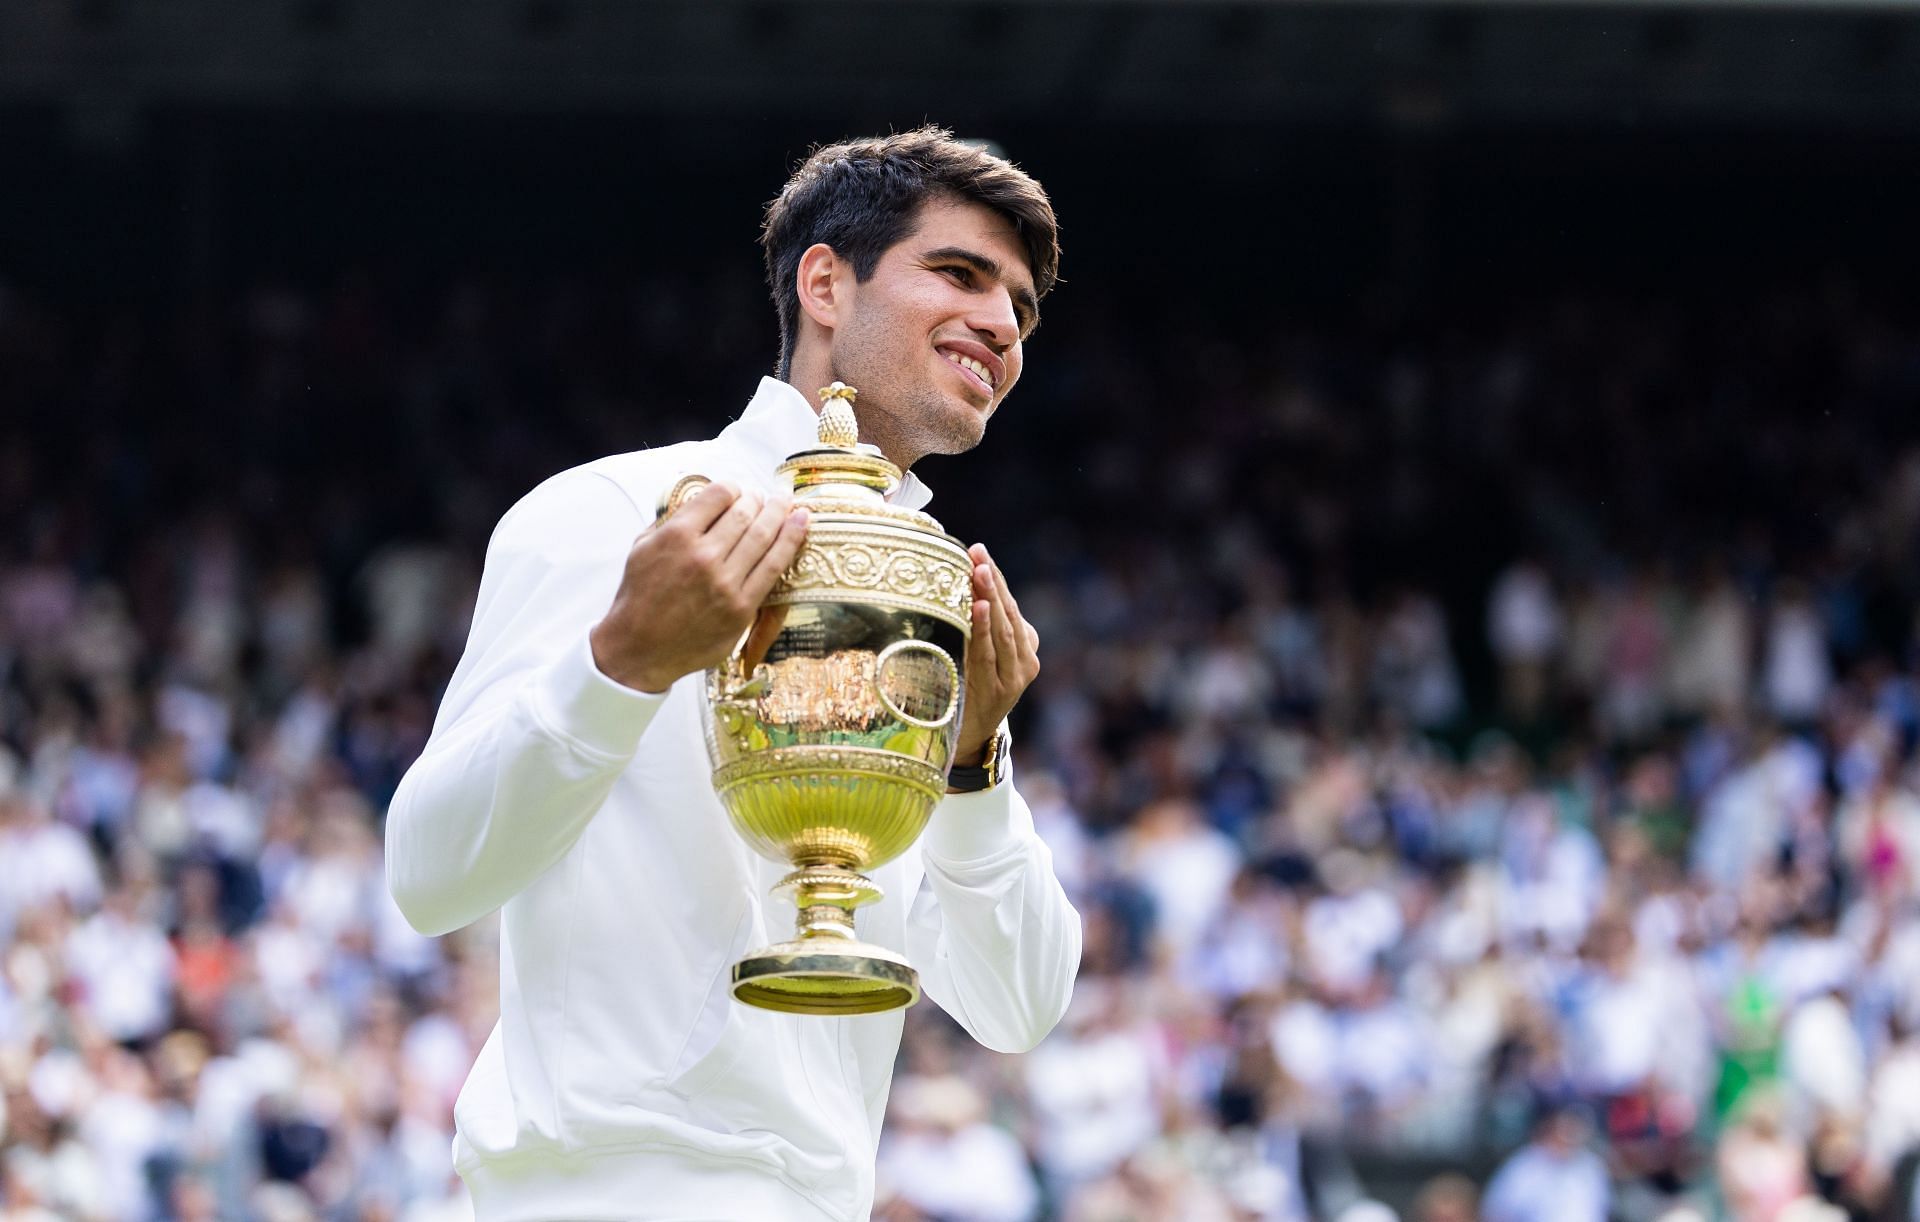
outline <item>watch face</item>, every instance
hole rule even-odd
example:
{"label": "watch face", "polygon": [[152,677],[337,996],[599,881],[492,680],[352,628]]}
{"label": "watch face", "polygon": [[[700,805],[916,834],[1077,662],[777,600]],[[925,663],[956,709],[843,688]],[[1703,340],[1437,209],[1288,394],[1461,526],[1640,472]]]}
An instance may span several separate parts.
{"label": "watch face", "polygon": [[1006,733],[1002,729],[990,742],[983,764],[987,777],[987,784],[990,788],[999,782],[1008,741]]}

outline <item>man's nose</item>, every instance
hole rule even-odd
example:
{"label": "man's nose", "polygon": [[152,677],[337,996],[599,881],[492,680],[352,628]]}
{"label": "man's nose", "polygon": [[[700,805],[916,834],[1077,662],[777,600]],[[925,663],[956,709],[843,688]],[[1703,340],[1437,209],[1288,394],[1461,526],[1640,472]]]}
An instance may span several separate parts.
{"label": "man's nose", "polygon": [[995,348],[996,352],[1004,352],[1018,342],[1019,336],[1018,316],[1013,307],[1011,295],[1005,291],[986,294],[982,303],[968,320],[969,326]]}

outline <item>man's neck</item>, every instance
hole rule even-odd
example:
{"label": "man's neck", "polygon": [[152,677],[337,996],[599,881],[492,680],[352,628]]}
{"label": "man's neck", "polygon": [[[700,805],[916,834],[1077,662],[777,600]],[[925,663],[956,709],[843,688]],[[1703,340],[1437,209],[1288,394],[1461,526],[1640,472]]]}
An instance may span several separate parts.
{"label": "man's neck", "polygon": [[[825,363],[804,363],[796,358],[784,380],[798,391],[817,414],[820,410],[819,390],[836,380]],[[860,441],[874,445],[905,474],[919,455],[903,456],[882,429],[872,427],[881,416],[869,408],[864,409],[856,396],[854,404],[855,415],[860,427]]]}

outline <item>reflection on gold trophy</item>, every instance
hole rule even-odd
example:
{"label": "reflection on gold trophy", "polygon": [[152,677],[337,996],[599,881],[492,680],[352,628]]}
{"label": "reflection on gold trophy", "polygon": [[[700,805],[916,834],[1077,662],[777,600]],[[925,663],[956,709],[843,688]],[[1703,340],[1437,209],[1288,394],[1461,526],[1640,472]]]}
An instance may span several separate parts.
{"label": "reflection on gold trophy", "polygon": [[[812,517],[807,541],[731,658],[710,672],[705,727],[716,790],[737,832],[760,854],[795,867],[774,890],[798,907],[796,937],[747,955],[733,969],[733,993],[741,1001],[767,1009],[804,1014],[861,1014],[911,1005],[919,995],[917,974],[898,953],[857,940],[853,910],[883,894],[866,874],[914,844],[943,793],[961,719],[965,652],[970,634],[971,561],[964,547],[927,514],[886,503],[902,474],[871,445],[860,445],[851,404],[856,391],[837,382],[822,391],[818,448],[795,453],[778,468]],[[661,513],[669,513],[706,481],[689,476],[667,494]]]}

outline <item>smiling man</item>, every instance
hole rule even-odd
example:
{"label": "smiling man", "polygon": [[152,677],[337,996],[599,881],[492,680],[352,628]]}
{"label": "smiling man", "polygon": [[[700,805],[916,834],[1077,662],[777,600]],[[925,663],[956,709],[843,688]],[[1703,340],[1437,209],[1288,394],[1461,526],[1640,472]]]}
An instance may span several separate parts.
{"label": "smiling man", "polygon": [[[731,830],[711,786],[700,730],[701,671],[725,658],[805,538],[806,516],[775,483],[776,464],[815,440],[814,390],[838,379],[858,388],[860,433],[899,466],[972,447],[1012,388],[1059,259],[1054,216],[1040,185],[1012,165],[933,128],[817,149],[768,208],[762,239],[782,337],[777,377],[764,378],[742,416],[712,440],[605,458],[551,478],[507,512],[491,540],[468,646],[447,690],[429,743],[396,792],[387,823],[388,883],[409,921],[435,935],[501,910],[501,1016],[457,1101],[454,1157],[481,1219],[798,1220],[866,1218],[872,1204],[874,1155],[904,1014],[822,1018],[754,1010],[731,1000],[730,965],[792,922],[764,898],[787,866],[758,859]],[[1032,1048],[1064,1013],[1080,953],[1080,929],[1010,775],[1004,719],[1038,671],[1037,639],[989,553],[976,543],[966,703],[951,786],[916,849],[874,872],[887,898],[860,911],[860,937],[906,954],[928,995],[982,1043],[1001,1052]],[[715,480],[663,525],[651,521],[661,493],[690,470]],[[931,495],[910,473],[894,500],[919,508]]]}

